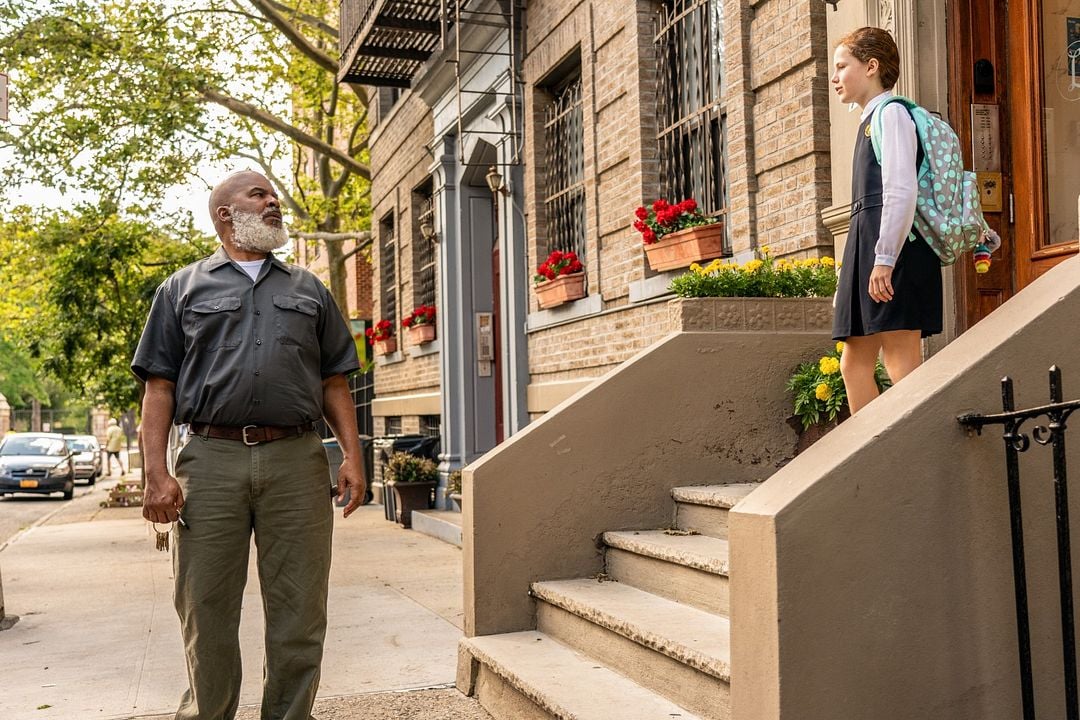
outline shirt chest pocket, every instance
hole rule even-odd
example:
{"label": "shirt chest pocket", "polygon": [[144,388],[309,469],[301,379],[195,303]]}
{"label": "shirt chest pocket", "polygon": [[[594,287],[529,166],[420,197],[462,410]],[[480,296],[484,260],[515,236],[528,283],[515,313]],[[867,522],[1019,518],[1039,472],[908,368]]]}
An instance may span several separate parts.
{"label": "shirt chest pocket", "polygon": [[189,325],[188,332],[193,335],[196,345],[207,351],[239,347],[242,337],[242,322],[241,303],[239,297],[220,297],[196,303],[191,306],[185,316]]}
{"label": "shirt chest pocket", "polygon": [[274,295],[272,299],[275,309],[275,338],[279,343],[287,345],[309,346],[315,343],[317,338],[316,327],[320,306],[315,299],[291,295]]}

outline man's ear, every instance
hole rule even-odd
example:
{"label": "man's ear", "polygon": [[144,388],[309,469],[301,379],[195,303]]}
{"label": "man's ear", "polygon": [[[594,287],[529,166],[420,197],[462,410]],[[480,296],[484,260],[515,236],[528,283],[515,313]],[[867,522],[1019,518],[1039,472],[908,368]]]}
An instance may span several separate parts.
{"label": "man's ear", "polygon": [[225,205],[216,208],[214,215],[215,220],[219,222],[231,222],[232,218],[232,212],[229,206]]}

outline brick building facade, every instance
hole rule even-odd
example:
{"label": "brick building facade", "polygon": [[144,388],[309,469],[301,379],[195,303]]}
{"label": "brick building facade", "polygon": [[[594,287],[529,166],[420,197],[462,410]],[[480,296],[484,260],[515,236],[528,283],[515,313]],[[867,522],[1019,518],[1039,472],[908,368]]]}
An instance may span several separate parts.
{"label": "brick building facade", "polygon": [[[436,43],[428,59],[389,76],[362,48],[378,41],[380,18],[389,5],[363,2],[350,30],[343,14],[342,78],[375,86],[371,147],[376,319],[386,317],[396,324],[418,303],[415,284],[424,241],[416,221],[430,197],[437,231],[439,340],[416,348],[402,336],[398,352],[378,360],[376,371],[375,431],[416,431],[441,415],[445,471],[461,466],[664,335],[669,281],[676,272],[652,272],[633,224],[635,209],[681,186],[713,195],[705,210],[725,218],[728,254],[746,260],[763,244],[776,254],[802,257],[832,254],[833,237],[822,221],[822,212],[832,204],[826,5],[820,2],[705,0],[529,0],[523,8],[492,0],[466,3],[461,22]],[[587,297],[550,310],[540,309],[532,289],[532,272],[553,248],[578,250],[587,275]],[[709,135],[723,166],[698,170],[671,162],[670,147],[689,147]],[[478,317],[493,313],[495,368],[483,365]],[[466,10],[515,23],[514,32],[467,22]],[[490,191],[490,166],[503,178],[501,190]],[[665,121],[658,107],[674,108]]]}

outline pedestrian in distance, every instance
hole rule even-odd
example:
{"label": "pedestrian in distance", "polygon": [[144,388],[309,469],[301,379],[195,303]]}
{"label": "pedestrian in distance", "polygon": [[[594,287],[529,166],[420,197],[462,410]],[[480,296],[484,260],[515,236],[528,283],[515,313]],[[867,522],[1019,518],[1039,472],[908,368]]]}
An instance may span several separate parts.
{"label": "pedestrian in distance", "polygon": [[112,476],[112,460],[115,458],[120,473],[122,476],[125,472],[122,464],[120,454],[124,441],[124,434],[116,419],[110,418],[107,423],[106,439],[105,448],[106,454],[107,474]]}
{"label": "pedestrian in distance", "polygon": [[[328,463],[315,423],[323,417],[336,436],[344,455],[335,492],[352,491],[343,515],[348,518],[366,494],[355,413],[346,378],[359,367],[353,336],[323,283],[308,271],[282,262],[271,252],[287,243],[278,196],[267,178],[253,171],[229,176],[212,190],[209,208],[221,245],[213,255],[177,271],[158,288],[131,369],[147,385],[141,415],[146,458],[143,516],[153,523],[172,524],[174,603],[180,619],[190,680],[176,713],[175,720],[231,720],[237,711],[241,682],[241,660],[238,633],[251,539],[254,535],[265,618],[262,720],[309,720],[320,679],[326,624],[333,512]],[[171,425],[188,425],[170,475],[166,460]]]}
{"label": "pedestrian in distance", "polygon": [[917,169],[924,158],[913,119],[900,103],[886,103],[881,110],[881,162],[876,157],[870,133],[874,114],[891,93],[899,77],[900,59],[897,47],[888,31],[864,26],[841,39],[835,48],[832,84],[841,103],[858,105],[862,112],[853,158],[851,223],[842,260],[835,304],[833,338],[845,342],[840,364],[851,413],[857,412],[879,394],[874,375],[879,354],[893,383],[900,380],[922,363],[921,339],[941,332],[943,310],[941,264],[932,247],[920,239],[907,241],[913,230],[917,200]]}

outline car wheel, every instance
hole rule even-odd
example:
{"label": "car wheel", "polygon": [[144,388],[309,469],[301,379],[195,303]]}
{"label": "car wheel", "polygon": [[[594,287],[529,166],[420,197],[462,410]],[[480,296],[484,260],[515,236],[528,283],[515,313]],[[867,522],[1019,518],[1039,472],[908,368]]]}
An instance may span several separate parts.
{"label": "car wheel", "polygon": [[73,499],[74,489],[74,481],[72,478],[63,493],[63,500],[69,500]]}
{"label": "car wheel", "polygon": [[93,471],[87,479],[87,484],[92,486],[96,483],[97,477],[97,473]]}

